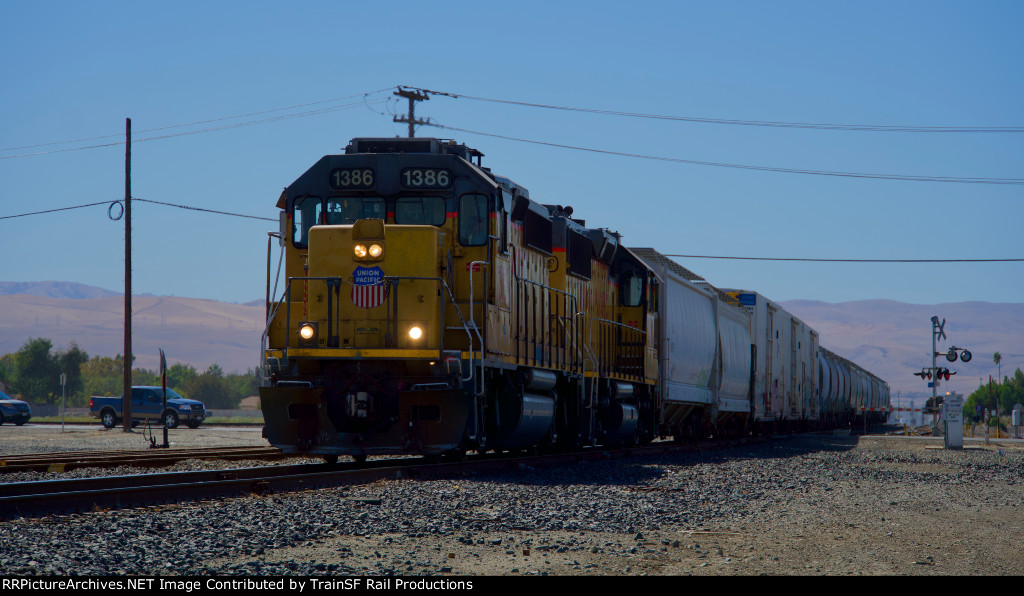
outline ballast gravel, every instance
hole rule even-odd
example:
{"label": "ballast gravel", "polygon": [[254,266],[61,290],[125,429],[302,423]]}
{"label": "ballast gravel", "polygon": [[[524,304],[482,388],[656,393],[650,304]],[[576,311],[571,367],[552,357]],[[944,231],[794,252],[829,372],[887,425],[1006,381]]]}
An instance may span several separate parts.
{"label": "ballast gravel", "polygon": [[[968,442],[964,450],[944,450],[940,439],[803,435],[723,450],[641,457],[432,480],[390,480],[338,488],[0,522],[0,575],[397,575],[920,575],[1020,575],[1024,568],[1019,549],[1024,535],[1024,451],[1018,441]],[[0,446],[10,454],[12,432]],[[219,465],[191,461],[188,466]]]}

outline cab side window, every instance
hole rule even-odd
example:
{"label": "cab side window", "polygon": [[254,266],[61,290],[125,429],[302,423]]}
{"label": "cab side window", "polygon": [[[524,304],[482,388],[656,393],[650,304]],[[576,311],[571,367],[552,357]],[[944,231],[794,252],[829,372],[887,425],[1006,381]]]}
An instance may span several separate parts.
{"label": "cab side window", "polygon": [[305,248],[308,244],[308,233],[310,228],[319,223],[322,209],[322,203],[319,197],[308,196],[295,199],[293,210],[293,242],[296,247],[301,248]]}
{"label": "cab side window", "polygon": [[459,218],[458,227],[460,244],[464,246],[482,246],[486,244],[489,234],[489,201],[487,195],[479,193],[468,193],[461,196],[459,202]]}

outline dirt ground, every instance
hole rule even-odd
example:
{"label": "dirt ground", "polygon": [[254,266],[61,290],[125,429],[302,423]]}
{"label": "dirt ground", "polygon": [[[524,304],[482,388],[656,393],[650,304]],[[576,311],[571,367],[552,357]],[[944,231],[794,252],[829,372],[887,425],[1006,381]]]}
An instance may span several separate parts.
{"label": "dirt ground", "polygon": [[[968,441],[963,451],[944,450],[940,439],[866,437],[857,441],[850,451],[823,463],[847,479],[804,483],[799,489],[767,494],[755,504],[755,513],[727,529],[688,530],[676,527],[644,528],[635,533],[509,531],[465,538],[392,534],[332,537],[305,545],[271,550],[257,558],[264,562],[341,561],[351,566],[364,562],[369,573],[382,562],[399,573],[418,572],[424,566],[448,575],[857,575],[930,576],[1019,575],[1024,573],[1024,452],[1021,441]],[[793,462],[798,466],[805,461],[823,465],[816,453],[810,452]],[[256,558],[234,558],[237,564]]]}

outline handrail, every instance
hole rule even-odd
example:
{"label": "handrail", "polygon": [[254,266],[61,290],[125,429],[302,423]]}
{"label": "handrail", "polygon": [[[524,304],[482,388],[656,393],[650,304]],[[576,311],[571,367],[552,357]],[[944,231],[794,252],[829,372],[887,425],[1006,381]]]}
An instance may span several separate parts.
{"label": "handrail", "polygon": [[[483,373],[484,341],[475,321],[474,308],[473,273],[475,272],[474,265],[480,264],[485,267],[490,265],[488,261],[473,261],[468,264],[469,274],[469,315],[473,330],[480,342],[481,360],[480,388],[478,391],[475,382],[473,388],[475,396],[482,396],[485,392]],[[472,379],[472,372],[474,365],[474,352],[473,348],[472,337],[470,337],[469,351],[470,355],[470,379]]]}
{"label": "handrail", "polygon": [[[578,297],[570,292],[549,286],[514,274],[512,280],[522,282],[556,294],[561,294],[563,299],[568,301],[567,309],[578,314]],[[566,318],[563,314],[562,319]]]}
{"label": "handrail", "polygon": [[[618,322],[594,317],[591,321],[591,342],[593,341],[592,332],[592,328],[595,321],[606,326],[611,326],[612,329],[617,328],[621,331],[627,332],[635,336],[639,341],[631,347],[640,348],[640,352],[631,356],[642,359],[639,364],[642,370],[643,364],[642,360],[643,354],[642,348],[646,345],[646,338],[647,332],[638,328]],[[630,347],[617,341],[613,344],[609,343],[607,347],[611,349],[611,352],[606,354],[602,351],[607,357],[609,361],[607,364],[609,373],[614,373],[625,374],[631,376],[639,376],[635,374],[615,369],[617,369],[615,362],[619,356],[627,357],[631,355],[627,353],[621,353],[619,350],[625,347]],[[599,358],[598,363],[599,368],[603,365]]]}

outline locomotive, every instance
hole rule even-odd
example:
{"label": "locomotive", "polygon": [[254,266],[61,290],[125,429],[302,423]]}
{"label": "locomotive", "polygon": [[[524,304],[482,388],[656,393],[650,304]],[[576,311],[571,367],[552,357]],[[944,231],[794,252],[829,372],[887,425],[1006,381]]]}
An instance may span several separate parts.
{"label": "locomotive", "polygon": [[259,388],[267,440],[286,453],[309,453],[333,462],[343,455],[362,461],[369,455],[463,453],[646,443],[663,436],[689,442],[707,436],[738,436],[758,432],[850,425],[866,405],[888,406],[888,386],[869,372],[821,347],[814,330],[756,291],[719,289],[652,248],[627,248],[616,231],[589,227],[569,206],[536,202],[525,187],[482,166],[482,152],[448,139],[398,138],[354,138],[340,155],[324,156],[282,192],[277,203],[285,284],[271,293],[272,248],[268,245],[267,326],[263,336],[264,387]]}

